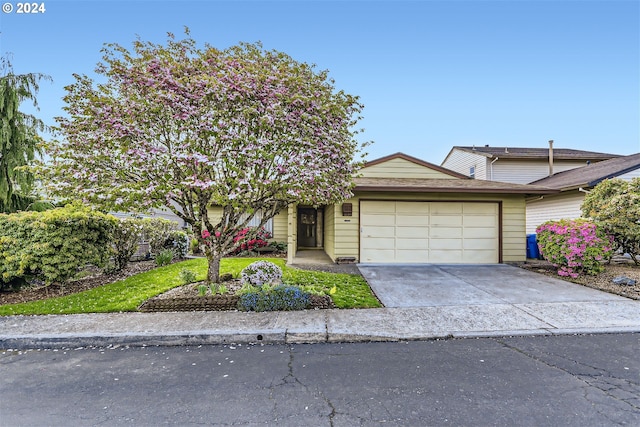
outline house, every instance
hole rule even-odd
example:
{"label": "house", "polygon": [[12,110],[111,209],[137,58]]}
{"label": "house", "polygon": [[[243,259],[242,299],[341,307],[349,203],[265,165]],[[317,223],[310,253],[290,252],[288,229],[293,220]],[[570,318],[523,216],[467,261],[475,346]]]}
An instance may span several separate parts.
{"label": "house", "polygon": [[556,193],[528,198],[526,202],[527,219],[526,224],[526,230],[527,234],[534,233],[537,226],[547,221],[567,218],[570,219],[582,217],[581,207],[586,193],[603,180],[611,178],[620,178],[626,180],[630,180],[636,177],[640,177],[640,153],[618,157],[570,170],[558,173],[531,183],[560,191]]}
{"label": "house", "polygon": [[486,145],[482,147],[454,146],[447,155],[441,166],[476,179],[526,184],[560,172],[583,166],[589,163],[594,163],[618,157],[618,155],[570,149],[554,148],[551,140],[549,148],[493,147]]}
{"label": "house", "polygon": [[[315,207],[299,205],[283,210],[273,218],[272,226],[275,240],[288,242],[288,262],[293,264],[297,251],[312,250],[323,250],[333,262],[347,261],[365,263],[495,263],[524,261],[526,256],[525,233],[525,197],[553,194],[558,191],[539,186],[476,180],[447,169],[401,153],[367,162],[355,180],[354,196],[340,204]],[[219,215],[220,208],[211,207],[210,216]]]}

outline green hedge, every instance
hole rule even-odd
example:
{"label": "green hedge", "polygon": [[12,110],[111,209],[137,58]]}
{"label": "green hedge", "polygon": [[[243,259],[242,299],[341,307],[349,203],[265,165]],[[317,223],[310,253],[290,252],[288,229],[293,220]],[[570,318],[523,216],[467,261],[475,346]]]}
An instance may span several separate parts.
{"label": "green hedge", "polygon": [[34,277],[48,284],[55,282],[63,283],[77,273],[78,269],[90,264],[101,266],[107,261],[111,253],[111,238],[117,222],[116,218],[76,205],[41,212],[21,212],[8,215],[0,214],[0,283],[3,287],[19,285],[29,278]]}

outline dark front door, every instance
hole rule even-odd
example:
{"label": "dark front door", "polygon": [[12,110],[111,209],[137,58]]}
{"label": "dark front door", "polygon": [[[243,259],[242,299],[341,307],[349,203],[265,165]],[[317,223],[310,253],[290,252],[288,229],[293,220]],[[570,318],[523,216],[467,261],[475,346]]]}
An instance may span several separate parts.
{"label": "dark front door", "polygon": [[315,247],[317,243],[316,229],[317,227],[317,210],[312,208],[298,208],[298,228],[297,232],[298,236],[298,247]]}

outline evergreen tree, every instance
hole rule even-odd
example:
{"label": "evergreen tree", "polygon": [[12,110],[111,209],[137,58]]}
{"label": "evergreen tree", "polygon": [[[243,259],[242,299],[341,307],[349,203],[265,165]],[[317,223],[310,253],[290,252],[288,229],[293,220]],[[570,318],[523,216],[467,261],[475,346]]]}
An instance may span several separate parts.
{"label": "evergreen tree", "polygon": [[2,75],[0,79],[0,212],[12,212],[23,209],[35,199],[30,194],[33,187],[33,174],[26,168],[34,159],[36,154],[40,154],[39,145],[41,138],[38,133],[47,130],[45,124],[39,119],[32,115],[23,113],[19,109],[22,101],[29,101],[37,108],[36,95],[39,89],[39,83],[42,79],[51,81],[50,77],[40,73],[14,74],[12,67],[7,58],[0,58],[0,71]]}

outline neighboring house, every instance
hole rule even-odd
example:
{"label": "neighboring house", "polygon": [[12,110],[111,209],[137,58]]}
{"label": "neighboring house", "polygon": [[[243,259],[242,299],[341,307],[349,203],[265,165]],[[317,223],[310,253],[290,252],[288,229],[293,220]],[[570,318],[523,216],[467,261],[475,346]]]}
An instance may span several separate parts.
{"label": "neighboring house", "polygon": [[582,216],[581,207],[586,193],[603,180],[611,178],[619,178],[627,180],[640,176],[640,153],[618,157],[579,168],[555,174],[537,181],[532,184],[559,190],[557,194],[545,195],[527,199],[527,217],[526,230],[527,234],[535,233],[536,227],[549,220],[572,219]]}
{"label": "neighboring house", "polygon": [[444,167],[475,179],[516,183],[527,184],[556,173],[584,166],[588,163],[594,163],[618,157],[618,155],[570,149],[557,148],[551,149],[552,143],[549,148],[492,147],[487,145],[483,147],[454,146],[441,164]]}
{"label": "neighboring house", "polygon": [[[526,260],[525,229],[525,196],[553,194],[558,191],[538,186],[475,180],[447,169],[401,153],[367,162],[355,181],[354,196],[340,204],[316,207],[297,205],[282,211],[273,219],[274,239],[288,242],[288,262],[292,263],[298,250],[321,248],[335,262],[348,261],[366,263],[496,263],[522,261]],[[213,206],[209,214],[213,217],[221,211]]]}

